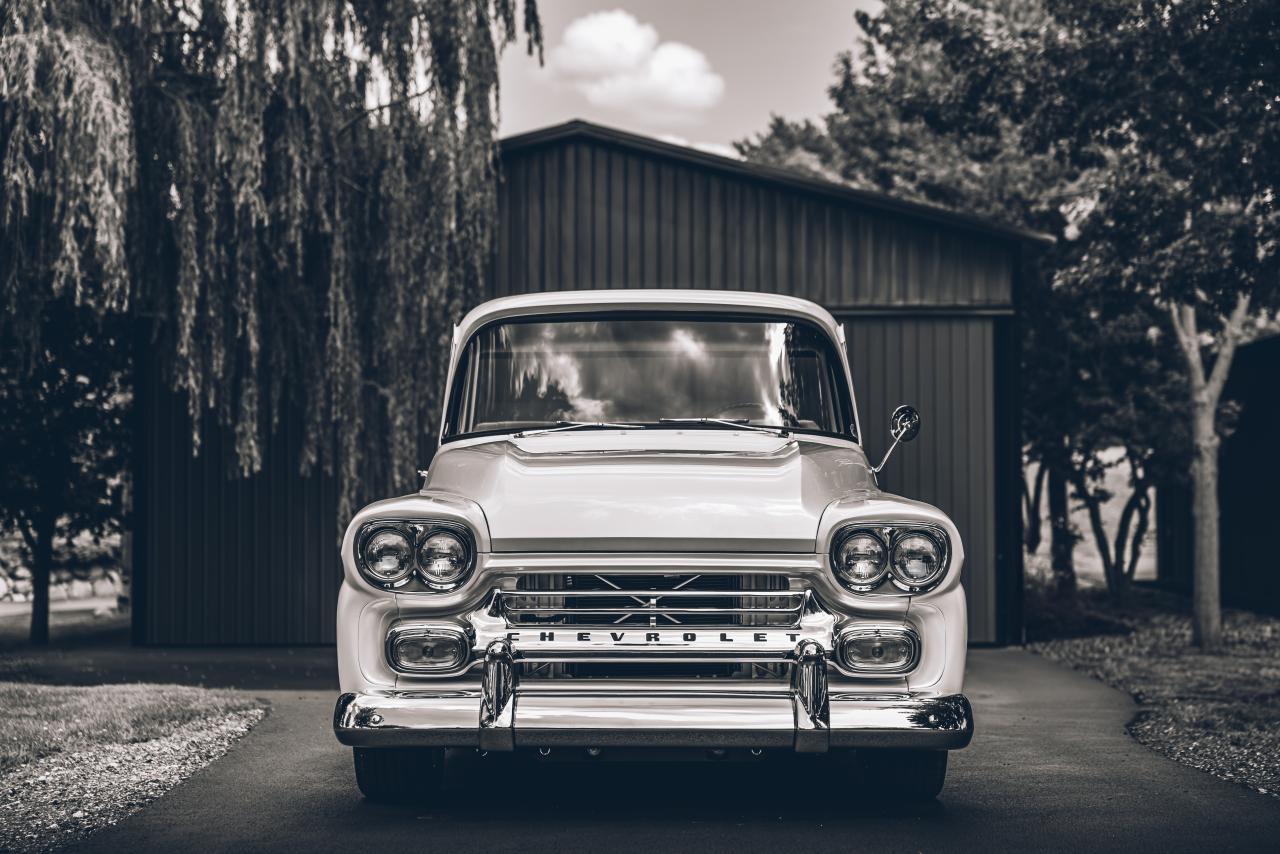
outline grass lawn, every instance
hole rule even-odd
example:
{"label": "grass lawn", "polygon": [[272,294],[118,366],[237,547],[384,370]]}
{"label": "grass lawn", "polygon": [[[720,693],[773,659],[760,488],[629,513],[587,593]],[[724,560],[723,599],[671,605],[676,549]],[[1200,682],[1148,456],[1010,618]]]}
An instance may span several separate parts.
{"label": "grass lawn", "polygon": [[1059,639],[1031,643],[1031,650],[1076,668],[1133,695],[1141,710],[1129,727],[1131,734],[1140,742],[1176,760],[1274,796],[1280,796],[1280,619],[1248,612],[1227,610],[1224,614],[1226,647],[1221,655],[1204,655],[1191,645],[1191,620],[1184,603],[1155,594],[1137,593],[1132,604],[1123,610],[1108,605],[1099,597],[1085,595],[1076,621],[1062,625]]}
{"label": "grass lawn", "polygon": [[0,682],[0,708],[5,709],[5,724],[0,730],[0,776],[19,766],[57,753],[91,750],[99,746],[138,743],[169,735],[178,727],[191,722],[259,708],[261,704],[244,694],[183,686],[138,684],[79,687]]}

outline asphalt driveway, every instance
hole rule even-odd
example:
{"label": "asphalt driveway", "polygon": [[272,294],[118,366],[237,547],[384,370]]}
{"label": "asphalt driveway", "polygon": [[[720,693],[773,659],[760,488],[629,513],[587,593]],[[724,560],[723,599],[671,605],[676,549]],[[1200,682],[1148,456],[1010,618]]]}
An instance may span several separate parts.
{"label": "asphalt driveway", "polygon": [[955,754],[941,801],[922,807],[864,806],[830,766],[790,763],[743,765],[708,763],[683,765],[549,764],[463,754],[451,757],[451,787],[438,805],[401,808],[366,804],[355,789],[349,751],[335,743],[329,728],[334,691],[284,690],[262,691],[274,703],[271,715],[226,756],[132,818],[81,845],[91,851],[366,851],[416,848],[440,851],[644,850],[754,851],[895,850],[1276,850],[1280,843],[1280,801],[1176,764],[1134,743],[1123,729],[1135,710],[1127,696],[1019,649],[971,651],[968,689],[979,728],[971,748]]}

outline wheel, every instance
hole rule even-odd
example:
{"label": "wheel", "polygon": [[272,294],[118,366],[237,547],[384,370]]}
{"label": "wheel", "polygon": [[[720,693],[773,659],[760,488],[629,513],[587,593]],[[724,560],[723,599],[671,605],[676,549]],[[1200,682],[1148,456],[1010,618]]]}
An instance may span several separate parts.
{"label": "wheel", "polygon": [[937,797],[943,787],[946,775],[948,755],[947,751],[911,750],[860,750],[856,758],[866,781],[876,783],[875,791],[883,792],[888,798],[915,802],[928,801]]}
{"label": "wheel", "polygon": [[443,782],[444,748],[371,748],[353,747],[353,755],[357,785],[367,800],[383,803],[407,803],[418,802],[439,791]]}

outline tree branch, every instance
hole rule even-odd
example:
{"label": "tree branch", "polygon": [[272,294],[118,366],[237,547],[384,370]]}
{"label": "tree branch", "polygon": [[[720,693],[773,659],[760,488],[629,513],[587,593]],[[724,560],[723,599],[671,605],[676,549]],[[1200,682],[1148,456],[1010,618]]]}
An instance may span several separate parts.
{"label": "tree branch", "polygon": [[399,98],[367,108],[359,112],[338,129],[335,136],[339,136],[363,119],[376,112],[396,106],[402,105],[430,93],[432,88],[427,88],[413,92]]}
{"label": "tree branch", "polygon": [[1103,567],[1109,590],[1115,592],[1113,575],[1115,566],[1111,551],[1109,540],[1101,515],[1100,503],[1097,497],[1088,489],[1085,477],[1079,470],[1072,470],[1072,480],[1076,490],[1076,496],[1086,505],[1091,528]]}
{"label": "tree branch", "polygon": [[1169,307],[1172,324],[1179,344],[1187,361],[1191,377],[1193,393],[1204,387],[1205,379],[1197,332],[1194,306],[1188,303],[1172,302]]}
{"label": "tree branch", "polygon": [[36,548],[36,539],[30,528],[30,520],[23,514],[17,515],[18,526],[23,538],[33,555]]}
{"label": "tree branch", "polygon": [[1129,529],[1134,515],[1138,510],[1142,500],[1145,496],[1142,486],[1135,486],[1121,513],[1115,536],[1113,550],[1114,560],[1117,577],[1126,569],[1126,550],[1129,544]]}
{"label": "tree branch", "polygon": [[1138,507],[1138,523],[1135,529],[1130,546],[1128,565],[1125,570],[1125,574],[1128,580],[1132,581],[1135,576],[1141,553],[1141,547],[1149,526],[1149,518],[1150,498],[1145,493]]}
{"label": "tree branch", "polygon": [[1252,295],[1246,292],[1238,295],[1236,304],[1228,318],[1222,333],[1218,355],[1207,383],[1207,388],[1211,401],[1215,406],[1225,384],[1235,351],[1243,333],[1243,324],[1248,312]]}

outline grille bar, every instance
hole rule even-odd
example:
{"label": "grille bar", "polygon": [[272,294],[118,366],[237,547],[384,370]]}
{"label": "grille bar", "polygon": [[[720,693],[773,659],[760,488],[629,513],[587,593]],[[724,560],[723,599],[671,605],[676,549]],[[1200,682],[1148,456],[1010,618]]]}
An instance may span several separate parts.
{"label": "grille bar", "polygon": [[[768,614],[772,615],[787,614],[799,615],[802,606],[798,605],[792,608],[748,607],[719,607],[681,608],[664,606],[615,608],[595,607],[585,607],[574,609],[578,613],[606,614],[611,615],[661,615],[665,614],[682,615],[707,614],[737,615],[748,614]],[[529,607],[514,607],[506,604],[504,611],[509,615],[539,615],[548,616],[566,613],[566,609],[561,606]]]}
{"label": "grille bar", "polygon": [[677,575],[541,574],[520,577],[515,591],[503,591],[498,598],[500,612],[510,625],[650,626],[667,625],[788,627],[799,624],[809,600],[806,591],[790,590],[787,577],[772,575]]}
{"label": "grille bar", "polygon": [[523,589],[505,594],[517,598],[550,596],[574,598],[580,597],[623,596],[641,598],[705,598],[709,596],[768,598],[778,598],[782,597],[800,599],[805,595],[803,591],[739,590],[672,590],[668,591],[648,589],[570,590],[555,590],[535,591]]}

